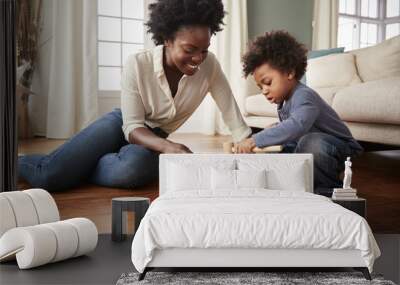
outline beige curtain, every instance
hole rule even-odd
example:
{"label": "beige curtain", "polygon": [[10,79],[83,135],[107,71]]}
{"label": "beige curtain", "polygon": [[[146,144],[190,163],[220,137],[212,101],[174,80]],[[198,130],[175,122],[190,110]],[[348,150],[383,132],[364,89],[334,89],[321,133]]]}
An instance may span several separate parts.
{"label": "beige curtain", "polygon": [[[242,77],[241,56],[245,51],[248,38],[247,9],[247,0],[223,0],[224,8],[227,12],[224,21],[225,25],[222,31],[213,36],[211,43],[210,49],[216,56],[231,86],[234,95],[240,109],[243,110],[245,97],[248,91],[248,82]],[[206,96],[203,102],[190,118],[177,132],[198,132],[211,135],[216,134],[230,134],[222,119],[222,116],[211,96]]]}
{"label": "beige curtain", "polygon": [[34,134],[51,138],[64,139],[70,137],[96,119],[98,111],[97,84],[97,0],[75,0],[71,1],[57,0],[43,0],[43,19],[40,46],[39,64],[34,76],[32,88],[36,95],[31,96],[30,113]]}
{"label": "beige curtain", "polygon": [[338,20],[338,0],[314,0],[314,8],[313,27],[312,50],[332,48],[337,47]]}
{"label": "beige curtain", "polygon": [[97,63],[96,57],[97,33],[97,0],[80,0],[68,1],[58,0],[53,2],[53,33],[48,96],[47,119],[47,125],[46,136],[50,138],[69,138],[86,126],[97,117],[98,108],[97,105]]}

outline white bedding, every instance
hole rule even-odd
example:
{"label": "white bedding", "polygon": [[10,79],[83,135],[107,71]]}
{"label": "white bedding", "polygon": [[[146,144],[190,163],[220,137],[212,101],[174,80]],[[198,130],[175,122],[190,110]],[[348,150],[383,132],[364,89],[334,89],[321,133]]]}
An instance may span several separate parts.
{"label": "white bedding", "polygon": [[264,189],[247,189],[238,191],[220,191],[211,193],[192,191],[166,193],[155,200],[151,205],[140,225],[132,243],[132,261],[136,269],[141,273],[152,258],[155,249],[175,248],[255,248],[324,249],[359,249],[371,273],[374,261],[379,256],[380,252],[369,226],[364,218],[334,203],[325,197],[305,192],[293,191],[272,191]]}

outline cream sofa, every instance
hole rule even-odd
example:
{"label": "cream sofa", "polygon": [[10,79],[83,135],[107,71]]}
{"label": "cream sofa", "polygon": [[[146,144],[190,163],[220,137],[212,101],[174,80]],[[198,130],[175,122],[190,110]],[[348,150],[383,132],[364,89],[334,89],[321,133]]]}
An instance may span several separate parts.
{"label": "cream sofa", "polygon": [[[336,110],[340,117],[350,129],[353,135],[357,140],[369,142],[400,146],[400,35],[374,46],[339,54],[334,54],[308,60],[308,66],[306,75],[307,85],[316,90],[325,101]],[[272,123],[278,121],[276,105],[269,103],[262,94],[258,94],[254,85],[252,89],[253,93],[245,99],[245,119],[250,126],[263,128]]]}

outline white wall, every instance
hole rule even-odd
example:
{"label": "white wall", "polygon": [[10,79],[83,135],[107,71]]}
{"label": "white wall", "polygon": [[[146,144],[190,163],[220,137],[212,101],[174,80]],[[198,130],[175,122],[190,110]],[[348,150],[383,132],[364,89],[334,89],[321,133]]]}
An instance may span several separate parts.
{"label": "white wall", "polygon": [[117,97],[113,96],[103,96],[98,98],[99,102],[98,100],[99,113],[98,111],[99,116],[100,116],[107,113],[112,111],[115,108],[120,108],[120,96]]}

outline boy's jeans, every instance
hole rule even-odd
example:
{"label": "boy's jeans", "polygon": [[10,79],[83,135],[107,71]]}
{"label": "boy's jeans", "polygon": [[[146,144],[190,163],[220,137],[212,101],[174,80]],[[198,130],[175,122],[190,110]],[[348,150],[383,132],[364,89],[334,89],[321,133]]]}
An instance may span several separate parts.
{"label": "boy's jeans", "polygon": [[342,187],[342,182],[339,177],[340,173],[344,170],[344,162],[348,156],[352,157],[358,154],[351,147],[348,142],[342,140],[329,134],[316,132],[307,134],[300,138],[297,143],[290,143],[285,145],[282,152],[287,153],[309,153],[313,154],[314,170],[314,193],[331,196],[333,188],[338,188]]}
{"label": "boy's jeans", "polygon": [[[67,141],[49,155],[29,155],[18,157],[18,175],[30,183],[32,187],[39,187],[51,191],[62,190],[77,186],[83,182],[88,181],[98,185],[110,187],[132,188],[143,185],[156,180],[158,176],[158,159],[159,153],[150,150],[142,146],[128,143],[125,139],[122,130],[122,115],[120,109],[115,110],[103,116]],[[165,138],[169,135],[158,128],[151,130],[160,137]]]}

